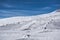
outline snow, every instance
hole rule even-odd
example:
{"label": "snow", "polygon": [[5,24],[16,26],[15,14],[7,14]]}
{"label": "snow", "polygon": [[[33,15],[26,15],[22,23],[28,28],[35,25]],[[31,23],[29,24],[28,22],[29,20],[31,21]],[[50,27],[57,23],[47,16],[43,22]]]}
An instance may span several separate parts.
{"label": "snow", "polygon": [[8,18],[0,19],[0,40],[60,40],[60,14],[59,10],[57,11],[57,10],[48,14],[39,15],[35,16],[26,16],[14,17]]}

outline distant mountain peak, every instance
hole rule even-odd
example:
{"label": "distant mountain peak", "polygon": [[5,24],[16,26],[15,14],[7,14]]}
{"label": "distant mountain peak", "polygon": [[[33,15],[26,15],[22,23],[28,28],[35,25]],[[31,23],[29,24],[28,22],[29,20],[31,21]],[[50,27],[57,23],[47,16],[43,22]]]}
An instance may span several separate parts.
{"label": "distant mountain peak", "polygon": [[60,9],[59,9],[57,10],[56,11],[56,12],[60,12]]}

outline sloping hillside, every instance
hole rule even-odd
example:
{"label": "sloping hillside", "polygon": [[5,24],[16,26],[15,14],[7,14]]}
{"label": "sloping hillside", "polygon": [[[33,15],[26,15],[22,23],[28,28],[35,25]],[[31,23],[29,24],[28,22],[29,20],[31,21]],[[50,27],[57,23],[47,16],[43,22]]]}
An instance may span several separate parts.
{"label": "sloping hillside", "polygon": [[14,17],[2,19],[0,19],[0,40],[60,40],[59,36],[60,38],[60,10],[57,10],[48,14],[39,15],[35,16],[28,16],[22,17],[24,16],[18,17]]}

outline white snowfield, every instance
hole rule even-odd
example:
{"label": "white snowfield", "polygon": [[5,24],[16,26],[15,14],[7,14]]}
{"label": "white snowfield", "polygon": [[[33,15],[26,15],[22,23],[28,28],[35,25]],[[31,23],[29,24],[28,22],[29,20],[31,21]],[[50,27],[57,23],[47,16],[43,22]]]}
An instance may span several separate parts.
{"label": "white snowfield", "polygon": [[60,10],[57,10],[48,14],[39,15],[35,16],[26,16],[14,17],[8,18],[0,19],[0,40],[60,40]]}

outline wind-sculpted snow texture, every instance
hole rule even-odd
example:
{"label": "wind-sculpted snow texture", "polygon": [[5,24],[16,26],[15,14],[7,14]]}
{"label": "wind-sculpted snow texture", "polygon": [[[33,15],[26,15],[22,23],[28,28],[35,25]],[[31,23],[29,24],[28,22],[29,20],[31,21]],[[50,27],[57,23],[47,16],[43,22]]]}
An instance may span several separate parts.
{"label": "wind-sculpted snow texture", "polygon": [[34,16],[28,16],[22,17],[24,16],[18,17],[14,17],[2,19],[0,19],[0,40],[60,40],[60,11],[59,10],[52,12],[52,13],[40,15]]}

